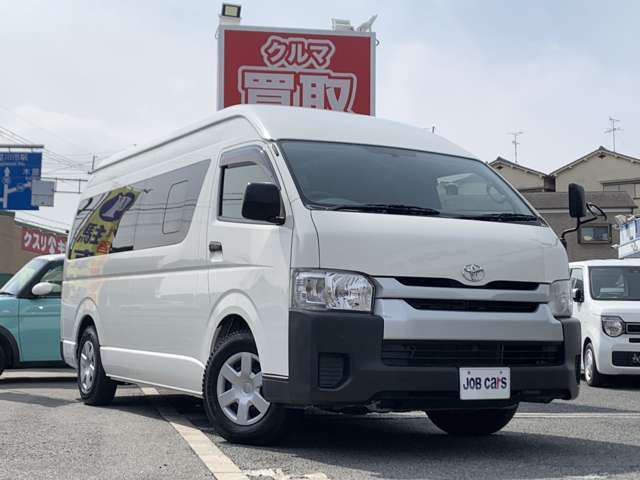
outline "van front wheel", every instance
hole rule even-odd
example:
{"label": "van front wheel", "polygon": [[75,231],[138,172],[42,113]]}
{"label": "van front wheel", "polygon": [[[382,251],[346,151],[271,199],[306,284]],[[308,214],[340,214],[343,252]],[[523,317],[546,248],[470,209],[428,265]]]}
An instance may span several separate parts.
{"label": "van front wheel", "polygon": [[255,343],[250,333],[242,331],[233,333],[220,341],[211,355],[206,368],[203,383],[204,406],[209,419],[221,436],[231,442],[259,445],[273,444],[286,433],[288,412],[285,407],[268,402],[262,395],[262,373]]}
{"label": "van front wheel", "polygon": [[517,405],[509,408],[501,409],[450,410],[436,410],[427,412],[430,420],[440,429],[450,434],[460,436],[479,436],[492,434],[500,430],[508,424],[516,413]]}

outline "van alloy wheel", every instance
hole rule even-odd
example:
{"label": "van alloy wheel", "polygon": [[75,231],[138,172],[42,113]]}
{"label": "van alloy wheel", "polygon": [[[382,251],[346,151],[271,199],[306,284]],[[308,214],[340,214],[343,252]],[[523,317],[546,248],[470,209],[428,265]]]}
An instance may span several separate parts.
{"label": "van alloy wheel", "polygon": [[87,393],[91,391],[95,378],[96,362],[95,351],[91,341],[87,340],[83,346],[80,356],[80,385],[84,393]]}
{"label": "van alloy wheel", "polygon": [[259,422],[269,410],[270,404],[262,395],[261,391],[262,385],[262,375],[258,356],[249,352],[238,352],[229,357],[224,363],[218,374],[216,394],[218,402],[225,416],[237,425],[247,426]]}

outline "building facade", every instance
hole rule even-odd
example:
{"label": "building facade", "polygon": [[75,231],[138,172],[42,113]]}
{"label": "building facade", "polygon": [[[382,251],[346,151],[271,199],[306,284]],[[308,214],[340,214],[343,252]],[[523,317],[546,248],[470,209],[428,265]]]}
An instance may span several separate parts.
{"label": "building facade", "polygon": [[[607,215],[607,219],[599,219],[585,224],[576,232],[568,233],[565,237],[567,241],[567,251],[570,261],[577,261],[593,259],[619,258],[615,247],[619,242],[619,233],[615,219],[615,215],[631,215],[636,205],[626,192],[587,192],[587,201],[595,204],[602,208]],[[544,218],[557,235],[561,237],[563,231],[576,227],[576,219],[569,216],[567,192],[526,192],[522,194]]]}
{"label": "building facade", "polygon": [[14,212],[0,212],[0,239],[2,247],[0,255],[0,286],[31,259],[36,256],[51,253],[59,253],[65,251],[66,237],[66,232],[55,231],[30,224],[16,221]]}
{"label": "building facade", "polygon": [[553,177],[549,175],[516,163],[512,162],[499,156],[495,161],[491,162],[491,167],[507,180],[511,184],[517,187],[520,192],[538,192],[555,191],[555,182]]}
{"label": "building facade", "polygon": [[607,220],[598,219],[583,226],[578,232],[567,235],[569,257],[571,261],[598,259],[617,258],[617,251],[614,246],[620,241],[614,215],[640,214],[640,159],[612,151],[601,146],[595,150],[547,174],[499,157],[489,165],[521,192],[542,215],[559,236],[565,230],[575,226],[575,220],[568,215],[568,184],[575,183],[582,185],[587,193],[587,201],[600,206],[607,214]]}

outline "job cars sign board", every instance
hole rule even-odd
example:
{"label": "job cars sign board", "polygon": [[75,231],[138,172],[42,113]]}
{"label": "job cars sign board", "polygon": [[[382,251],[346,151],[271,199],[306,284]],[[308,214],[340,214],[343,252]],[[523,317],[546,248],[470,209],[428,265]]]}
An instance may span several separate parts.
{"label": "job cars sign board", "polygon": [[307,107],[373,115],[375,110],[375,33],[311,30],[273,29],[226,25],[221,25],[219,30],[218,69],[218,109],[237,104],[271,104]]}

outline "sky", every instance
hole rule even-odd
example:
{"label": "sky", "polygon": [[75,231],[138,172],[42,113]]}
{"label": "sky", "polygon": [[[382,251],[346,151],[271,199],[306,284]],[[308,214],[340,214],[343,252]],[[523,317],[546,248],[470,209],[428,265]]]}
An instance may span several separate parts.
{"label": "sky", "polygon": [[[500,156],[513,160],[513,146],[508,132],[521,131],[518,158],[522,164],[547,173],[603,145],[611,148],[611,136],[604,134],[610,115],[621,120],[616,142],[617,151],[640,158],[640,34],[636,23],[640,13],[639,1],[543,0],[532,2],[508,0],[424,0],[364,1],[246,0],[241,2],[244,25],[329,29],[332,17],[350,19],[355,26],[378,13],[374,27],[379,43],[376,53],[376,116],[430,128],[488,162]],[[4,59],[0,79],[0,126],[56,152],[45,161],[45,173],[69,177],[88,170],[94,154],[100,159],[122,149],[168,133],[212,114],[216,108],[217,45],[214,38],[221,2],[210,0],[41,0],[0,0],[0,58]],[[74,194],[56,194],[56,207],[23,214],[22,218],[58,228],[69,227],[79,197]],[[78,164],[71,169],[61,163],[70,161]]]}

